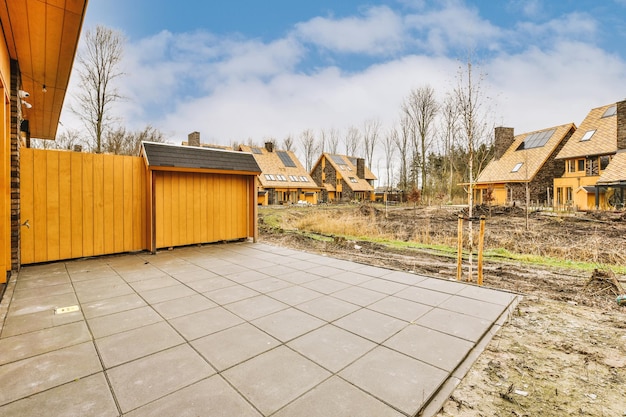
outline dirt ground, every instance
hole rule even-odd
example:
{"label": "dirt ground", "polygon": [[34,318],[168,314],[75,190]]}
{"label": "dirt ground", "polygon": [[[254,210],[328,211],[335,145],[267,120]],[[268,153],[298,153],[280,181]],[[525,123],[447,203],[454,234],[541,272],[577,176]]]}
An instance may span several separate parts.
{"label": "dirt ground", "polygon": [[[626,416],[626,307],[617,305],[616,297],[626,285],[624,276],[610,272],[607,265],[626,265],[626,217],[621,213],[586,214],[554,216],[550,213],[531,213],[528,217],[523,209],[501,208],[481,208],[473,215],[486,215],[485,250],[503,248],[515,253],[548,256],[564,260],[588,262],[598,266],[596,272],[564,267],[551,267],[491,258],[484,265],[485,286],[517,292],[525,296],[507,323],[497,334],[443,407],[437,417],[460,416]],[[387,234],[392,234],[399,240],[454,245],[457,240],[458,216],[464,214],[459,208],[384,208],[366,205],[341,208],[283,208],[278,216],[280,225],[266,221],[265,216],[276,215],[276,209],[260,210],[261,241],[328,254],[336,257],[448,279],[456,278],[456,257],[422,249],[394,248],[380,244],[340,238],[312,239],[299,230],[292,230],[293,221],[326,209],[329,216],[361,216]]]}

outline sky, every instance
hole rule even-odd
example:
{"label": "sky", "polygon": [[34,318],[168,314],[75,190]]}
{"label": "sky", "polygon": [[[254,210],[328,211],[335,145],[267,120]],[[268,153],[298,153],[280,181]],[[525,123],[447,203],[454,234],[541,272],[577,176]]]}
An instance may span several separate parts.
{"label": "sky", "polygon": [[[163,0],[89,0],[83,31],[102,25],[121,31],[126,39],[122,69],[125,75],[115,85],[126,100],[117,103],[113,110],[128,129],[139,130],[150,124],[163,132],[171,143],[181,143],[191,131],[200,131],[202,143],[262,142],[273,137],[280,144],[289,134],[297,141],[303,130],[336,130],[345,135],[350,125],[361,129],[367,121],[379,120],[382,134],[398,124],[401,103],[413,89],[431,85],[440,100],[457,85],[459,68],[463,67],[471,56],[474,72],[480,79],[489,115],[494,124],[514,127],[516,135],[572,122],[579,126],[590,109],[626,99],[626,0],[440,0],[320,0],[309,2],[279,0],[179,1]],[[68,109],[78,88],[77,75],[73,74],[61,119],[63,128],[81,128],[80,122]]]}

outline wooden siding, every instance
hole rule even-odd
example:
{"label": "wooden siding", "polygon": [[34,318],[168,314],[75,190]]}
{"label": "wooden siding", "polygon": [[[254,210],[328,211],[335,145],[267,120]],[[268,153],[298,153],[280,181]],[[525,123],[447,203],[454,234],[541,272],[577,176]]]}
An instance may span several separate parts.
{"label": "wooden siding", "polygon": [[147,201],[145,164],[142,158],[133,157],[22,148],[20,166],[21,174],[21,223],[28,221],[29,227],[21,227],[21,263],[26,264],[147,249],[147,223],[145,214]]}
{"label": "wooden siding", "polygon": [[253,220],[251,214],[254,203],[252,193],[256,193],[253,176],[158,171],[154,171],[154,197],[156,248],[161,248],[208,242],[235,240],[254,236]]}

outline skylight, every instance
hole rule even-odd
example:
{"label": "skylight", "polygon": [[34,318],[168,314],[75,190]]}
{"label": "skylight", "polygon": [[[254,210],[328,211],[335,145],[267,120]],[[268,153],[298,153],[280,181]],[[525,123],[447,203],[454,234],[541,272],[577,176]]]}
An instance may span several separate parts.
{"label": "skylight", "polygon": [[300,176],[299,179],[300,177],[300,181],[304,182],[308,182],[308,178],[305,176]]}
{"label": "skylight", "polygon": [[283,163],[285,167],[296,167],[296,165],[291,158],[287,152],[283,151],[276,151],[277,154]]}
{"label": "skylight", "polygon": [[613,105],[608,108],[607,109],[603,115],[602,118],[609,117],[615,115],[617,112],[617,105]]}
{"label": "skylight", "polygon": [[580,140],[581,141],[587,141],[591,139],[594,134],[595,134],[596,130],[588,130]]}
{"label": "skylight", "polygon": [[349,177],[350,182],[355,183],[359,182],[358,181],[357,179],[353,177]]}
{"label": "skylight", "polygon": [[271,174],[265,174],[265,178],[268,180],[275,181],[275,177]]}
{"label": "skylight", "polygon": [[523,162],[518,162],[520,163],[517,163],[511,171],[513,173],[514,173],[518,172],[523,165]]}

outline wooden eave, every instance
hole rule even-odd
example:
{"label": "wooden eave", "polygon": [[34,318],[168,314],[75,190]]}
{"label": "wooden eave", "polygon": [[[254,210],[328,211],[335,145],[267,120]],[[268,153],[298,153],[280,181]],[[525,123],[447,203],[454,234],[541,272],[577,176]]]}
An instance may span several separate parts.
{"label": "wooden eave", "polygon": [[0,18],[3,34],[7,44],[10,57],[18,62],[21,78],[21,89],[29,93],[30,97],[22,99],[33,106],[30,108],[22,107],[22,117],[29,121],[30,136],[34,138],[47,139],[55,138],[63,104],[67,90],[87,6],[88,0],[0,0]]}

